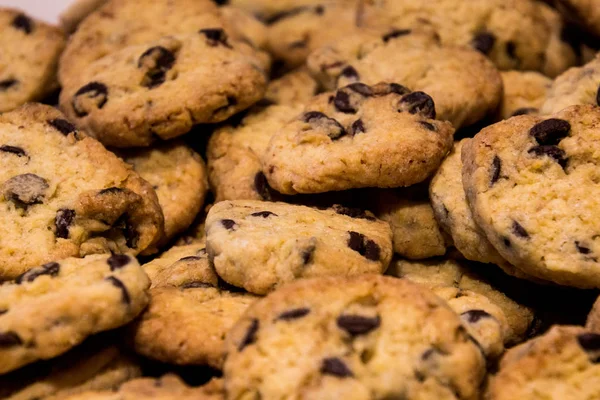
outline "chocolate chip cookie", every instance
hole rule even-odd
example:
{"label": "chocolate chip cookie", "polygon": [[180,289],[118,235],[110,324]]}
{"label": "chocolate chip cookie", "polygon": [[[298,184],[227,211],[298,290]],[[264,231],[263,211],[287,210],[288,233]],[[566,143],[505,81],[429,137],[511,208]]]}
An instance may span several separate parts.
{"label": "chocolate chip cookie", "polygon": [[279,290],[256,302],[236,325],[227,338],[228,355],[224,370],[225,390],[228,398],[257,398],[282,399],[291,397],[377,399],[403,398],[408,400],[429,398],[446,399],[479,399],[479,386],[485,373],[485,362],[480,350],[470,337],[460,319],[444,302],[425,288],[401,279],[368,275],[360,277],[311,279],[297,282]]}
{"label": "chocolate chip cookie", "polygon": [[151,186],[121,160],[83,132],[78,130],[57,109],[37,104],[30,104],[0,116],[0,218],[3,222],[0,231],[0,280],[14,278],[34,266],[68,257],[82,257],[89,254],[104,253],[152,253],[163,234],[163,215],[155,193]]}
{"label": "chocolate chip cookie", "polygon": [[552,84],[551,79],[537,72],[531,71],[504,71],[501,73],[504,89],[504,93],[499,112],[499,119],[507,119],[513,116],[528,114],[537,114],[539,110],[546,100],[546,96]]}
{"label": "chocolate chip cookie", "polygon": [[574,106],[555,114],[543,117],[525,115],[512,118],[483,129],[473,140],[465,144],[462,151],[463,171],[463,183],[475,221],[482,228],[490,242],[503,257],[518,269],[535,277],[570,286],[589,288],[600,286],[597,272],[600,267],[597,256],[600,227],[596,214],[600,210],[597,160],[596,153],[600,145],[600,139],[597,127],[600,126],[600,109],[593,106]]}
{"label": "chocolate chip cookie", "polygon": [[209,212],[206,220],[207,250],[218,275],[229,283],[257,294],[266,294],[283,284],[297,279],[329,275],[353,275],[371,273],[383,273],[392,258],[392,235],[388,224],[378,220],[368,213],[356,213],[351,209],[340,207],[324,210],[287,204],[255,201],[226,201],[215,204]]}
{"label": "chocolate chip cookie", "polygon": [[5,112],[16,108],[28,102],[41,100],[45,96],[58,87],[56,80],[56,71],[59,57],[65,45],[66,40],[63,32],[58,28],[30,17],[20,11],[6,8],[0,8],[0,24],[2,31],[0,39],[0,97],[0,112]]}
{"label": "chocolate chip cookie", "polygon": [[76,0],[65,10],[60,15],[60,21],[63,28],[67,33],[71,33],[75,31],[80,23],[88,16],[106,3],[108,0]]}
{"label": "chocolate chip cookie", "polygon": [[0,286],[0,373],[5,373],[37,360],[50,359],[63,353],[81,342],[87,337],[95,333],[116,328],[128,323],[139,314],[148,303],[147,291],[150,281],[133,256],[121,255],[93,255],[82,259],[70,258],[33,268],[11,282]]}
{"label": "chocolate chip cookie", "polygon": [[283,194],[317,193],[367,187],[389,188],[412,185],[423,181],[435,171],[451,147],[454,130],[449,122],[436,120],[436,109],[434,101],[428,94],[420,91],[412,92],[404,86],[393,83],[380,83],[372,87],[358,82],[329,93],[325,93],[314,98],[306,107],[304,112],[281,129],[272,138],[268,148],[262,158],[263,170],[271,187]]}

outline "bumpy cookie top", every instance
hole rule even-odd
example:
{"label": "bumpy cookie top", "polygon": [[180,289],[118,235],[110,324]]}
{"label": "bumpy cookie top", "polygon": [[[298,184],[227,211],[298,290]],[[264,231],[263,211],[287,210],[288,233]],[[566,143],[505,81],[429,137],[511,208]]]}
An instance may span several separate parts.
{"label": "bumpy cookie top", "polygon": [[121,326],[129,322],[139,314],[148,302],[147,289],[151,283],[134,257],[123,255],[93,255],[82,259],[70,258],[45,264],[27,271],[13,282],[0,285],[0,373],[4,373],[39,359],[48,359],[63,353],[81,342],[89,335]]}
{"label": "bumpy cookie top", "polygon": [[72,126],[58,110],[47,106],[31,104],[0,116],[0,213],[3,223],[0,229],[0,279],[13,278],[35,265],[72,256],[79,257],[100,252],[131,253],[150,252],[163,233],[163,216],[153,188],[122,161],[96,141]]}
{"label": "bumpy cookie top", "polygon": [[520,116],[496,124],[484,129],[463,147],[463,180],[467,196],[476,221],[492,244],[505,259],[526,273],[561,284],[582,287],[600,287],[598,258],[600,223],[595,216],[600,208],[600,193],[598,169],[598,150],[600,146],[600,109],[592,106],[574,106],[548,117]]}
{"label": "bumpy cookie top", "polygon": [[546,100],[546,95],[552,84],[551,79],[539,73],[531,71],[504,71],[501,73],[504,89],[504,96],[500,107],[499,114],[499,119],[506,119],[514,116],[526,114],[533,114],[537,113]]}
{"label": "bumpy cookie top", "polygon": [[2,56],[0,63],[0,112],[12,110],[27,102],[40,100],[51,91],[57,88],[56,81],[56,72],[59,56],[65,45],[65,37],[63,32],[58,28],[33,19],[19,11],[0,7],[0,25],[2,32],[0,39],[0,52]]}
{"label": "bumpy cookie top", "polygon": [[228,337],[228,355],[224,370],[226,394],[231,398],[252,398],[287,399],[291,398],[414,399],[434,398],[441,399],[476,399],[485,368],[484,359],[478,347],[469,337],[458,316],[440,299],[423,287],[396,278],[369,275],[352,278],[327,278],[304,280],[287,286],[256,302],[236,325]]}

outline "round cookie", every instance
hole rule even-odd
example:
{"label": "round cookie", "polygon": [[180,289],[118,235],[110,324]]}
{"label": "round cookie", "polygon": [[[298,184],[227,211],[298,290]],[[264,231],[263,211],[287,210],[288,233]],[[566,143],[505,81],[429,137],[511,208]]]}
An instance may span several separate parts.
{"label": "round cookie", "polygon": [[575,67],[570,69],[555,79],[550,88],[541,109],[542,114],[552,114],[560,111],[570,106],[590,104],[596,106],[600,105],[600,54],[593,60],[581,67]]}
{"label": "round cookie", "polygon": [[438,119],[451,121],[455,128],[473,124],[493,112],[501,100],[502,92],[502,81],[498,70],[487,58],[476,51],[462,47],[440,45],[436,35],[421,29],[415,31],[392,29],[385,31],[364,31],[344,38],[321,48],[312,53],[308,61],[310,71],[326,85],[340,87],[356,82],[360,82],[371,85],[381,82],[395,82],[403,85],[414,91],[422,91],[430,95],[435,103]]}
{"label": "round cookie", "polygon": [[263,102],[284,105],[307,104],[319,91],[319,86],[316,80],[312,78],[307,68],[300,68],[286,74],[279,78],[269,82]]}
{"label": "round cookie", "polygon": [[429,202],[426,185],[416,185],[408,188],[377,191],[373,193],[373,200],[375,213],[378,218],[389,223],[393,233],[393,248],[395,253],[410,259],[421,259],[444,255],[449,241],[440,228],[435,218],[433,210]]}
{"label": "round cookie", "polygon": [[37,360],[54,358],[83,341],[86,337],[98,332],[109,330],[126,324],[138,315],[148,303],[147,289],[151,283],[135,259],[125,255],[93,255],[82,259],[70,258],[33,268],[13,281],[0,286],[0,375]]}
{"label": "round cookie", "polygon": [[513,116],[537,113],[546,100],[546,95],[552,84],[551,79],[537,72],[531,71],[503,71],[501,73],[504,89],[503,99],[500,105],[499,115],[499,119],[507,119]]}
{"label": "round cookie", "polygon": [[262,158],[263,170],[271,187],[283,194],[317,193],[367,187],[387,188],[412,185],[423,181],[436,170],[445,155],[451,148],[454,129],[449,122],[435,120],[436,113],[435,104],[430,96],[422,92],[412,92],[401,85],[382,83],[372,86],[355,83],[331,93],[325,93],[314,98],[306,107],[303,114],[290,122],[275,134]]}
{"label": "round cookie", "polygon": [[598,363],[600,335],[592,333],[582,328],[573,326],[555,326],[545,334],[510,350],[503,359],[499,371],[491,380],[486,398],[493,400],[511,400],[520,398],[534,400],[591,400],[596,398],[598,394],[597,388],[600,383],[600,367]]}
{"label": "round cookie", "polygon": [[593,106],[573,106],[553,115],[542,117],[524,115],[503,121],[484,129],[463,147],[462,153],[464,186],[475,220],[500,255],[521,271],[538,278],[569,286],[591,288],[600,286],[597,255],[600,251],[598,240],[600,225],[595,215],[600,209],[600,193],[596,153],[600,145],[600,109]]}
{"label": "round cookie", "polygon": [[295,205],[247,200],[243,201],[226,201],[215,204],[210,210],[206,219],[207,251],[218,275],[229,283],[257,294],[266,294],[285,283],[302,278],[340,275],[344,276],[384,272],[392,257],[392,234],[388,224],[365,212],[359,213],[343,207],[321,210]]}
{"label": "round cookie", "polygon": [[170,141],[151,148],[126,151],[118,153],[127,163],[131,164],[136,172],[153,186],[164,215],[165,223],[165,235],[161,243],[168,242],[177,235],[189,227],[204,203],[208,189],[207,171],[204,162],[199,155],[184,143],[180,141]]}
{"label": "round cookie", "polygon": [[379,399],[402,398],[408,400],[429,398],[470,400],[479,398],[479,386],[485,374],[485,361],[478,347],[469,336],[459,317],[440,299],[424,288],[400,279],[370,275],[350,278],[326,278],[303,280],[287,286],[256,302],[233,328],[227,339],[228,356],[224,368],[226,398],[328,398]]}
{"label": "round cookie", "polygon": [[59,57],[65,45],[66,40],[63,32],[58,28],[31,18],[20,11],[6,8],[0,8],[0,24],[2,31],[0,39],[0,53],[2,57],[0,61],[0,112],[10,111],[28,102],[40,100],[58,87],[56,80],[56,71]]}
{"label": "round cookie", "polygon": [[168,266],[146,265],[145,269],[152,280],[152,284],[150,305],[131,329],[131,341],[136,352],[147,357],[172,364],[189,365],[208,365],[218,369],[222,368],[225,355],[224,340],[227,333],[257,297],[220,283],[204,248],[198,250],[199,244],[172,249],[167,257],[171,260],[175,254],[182,257]]}
{"label": "round cookie", "polygon": [[65,10],[60,15],[60,20],[63,30],[68,33],[72,33],[75,32],[79,24],[88,16],[106,3],[109,0],[76,0]]}
{"label": "round cookie", "polygon": [[[231,41],[222,29],[205,29],[191,35],[164,38],[154,43],[128,47],[91,63],[79,75],[63,82],[63,90],[60,96],[61,109],[79,126],[85,128],[105,145],[119,147],[148,146],[157,139],[170,139],[187,133],[195,124],[220,122],[247,108],[261,99],[266,87],[266,78],[258,57],[253,57],[251,47],[244,43]],[[243,48],[250,52],[245,54]]]}
{"label": "round cookie", "polygon": [[209,140],[207,153],[209,180],[217,202],[227,200],[271,200],[271,192],[262,169],[261,158],[268,147],[271,137],[289,122],[302,112],[303,107],[299,105],[275,105],[249,113],[237,126],[229,125],[223,126],[215,131]]}
{"label": "round cookie", "polygon": [[151,288],[162,287],[183,287],[196,280],[217,284],[213,280],[214,276],[214,272],[208,268],[208,261],[205,242],[205,238],[193,240],[191,244],[183,244],[174,246],[169,249],[153,260],[143,265],[145,271],[151,281]]}
{"label": "round cookie", "polygon": [[126,164],[95,140],[76,130],[58,110],[47,106],[30,104],[0,116],[0,218],[3,222],[0,231],[0,280],[14,278],[31,267],[51,261],[69,257],[82,257],[88,254],[105,253],[151,253],[163,233],[163,215],[153,188]]}

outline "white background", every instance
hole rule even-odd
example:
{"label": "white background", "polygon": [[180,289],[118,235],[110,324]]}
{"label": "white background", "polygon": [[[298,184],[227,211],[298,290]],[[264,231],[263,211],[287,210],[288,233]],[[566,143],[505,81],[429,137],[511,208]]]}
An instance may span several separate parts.
{"label": "white background", "polygon": [[38,18],[54,23],[58,23],[58,16],[70,3],[75,2],[72,0],[0,0],[0,6],[5,7],[9,7],[21,9],[32,16]]}

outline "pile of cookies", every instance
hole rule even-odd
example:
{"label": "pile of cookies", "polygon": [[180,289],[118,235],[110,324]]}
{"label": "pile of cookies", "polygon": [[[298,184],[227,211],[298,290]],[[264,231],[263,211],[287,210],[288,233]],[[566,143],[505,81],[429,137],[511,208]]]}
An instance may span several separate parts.
{"label": "pile of cookies", "polygon": [[64,13],[58,28],[11,9],[0,10],[0,398],[13,400],[276,399],[438,400],[597,399],[600,378],[600,150],[600,0],[429,0],[80,0]]}

